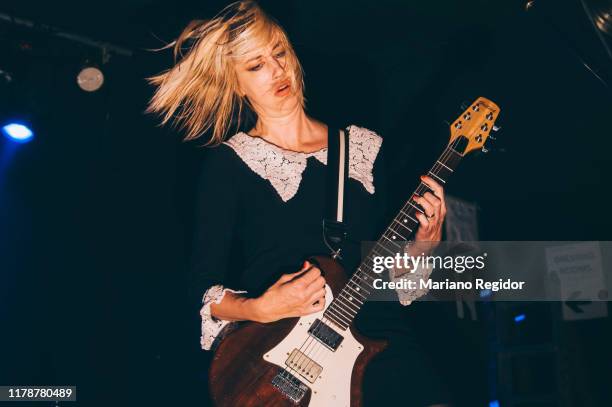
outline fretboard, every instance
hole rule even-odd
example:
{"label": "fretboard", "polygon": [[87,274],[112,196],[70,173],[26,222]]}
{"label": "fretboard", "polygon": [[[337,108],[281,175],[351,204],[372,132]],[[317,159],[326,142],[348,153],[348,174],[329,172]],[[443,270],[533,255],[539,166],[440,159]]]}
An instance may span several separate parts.
{"label": "fretboard", "polygon": [[[374,257],[379,256],[394,256],[398,253],[403,253],[403,247],[417,229],[419,224],[416,213],[423,212],[422,208],[412,200],[414,195],[421,196],[431,189],[422,181],[408,200],[393,219],[380,238],[369,251],[347,283],[325,311],[324,316],[345,330],[349,326],[367,299],[372,293],[372,281],[381,277],[373,271]],[[458,146],[456,141],[448,146],[430,169],[428,175],[440,184],[444,186],[459,164],[463,155],[455,150]]]}

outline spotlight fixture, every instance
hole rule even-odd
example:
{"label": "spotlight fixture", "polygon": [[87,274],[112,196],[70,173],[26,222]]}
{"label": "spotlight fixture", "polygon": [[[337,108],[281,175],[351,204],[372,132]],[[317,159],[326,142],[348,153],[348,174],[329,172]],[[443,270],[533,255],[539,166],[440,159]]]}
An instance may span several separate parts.
{"label": "spotlight fixture", "polygon": [[6,137],[15,142],[24,143],[31,141],[34,136],[33,132],[26,124],[17,122],[12,122],[7,124],[2,127],[2,132]]}
{"label": "spotlight fixture", "polygon": [[88,92],[92,92],[96,91],[101,88],[104,82],[104,75],[98,67],[90,65],[85,67],[81,70],[77,76],[77,83],[79,87],[83,90]]}

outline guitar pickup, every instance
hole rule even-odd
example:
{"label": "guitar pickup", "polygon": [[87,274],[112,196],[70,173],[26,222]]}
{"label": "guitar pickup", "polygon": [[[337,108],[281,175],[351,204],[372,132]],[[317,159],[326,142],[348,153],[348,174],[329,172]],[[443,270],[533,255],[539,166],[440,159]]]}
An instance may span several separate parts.
{"label": "guitar pickup", "polygon": [[285,363],[291,370],[289,371],[295,371],[305,378],[307,380],[312,383],[317,379],[323,369],[322,366],[317,363],[313,360],[297,349],[294,349]]}
{"label": "guitar pickup", "polygon": [[342,342],[344,338],[339,334],[332,328],[323,322],[318,319],[317,318],[308,331],[309,334],[314,337],[320,342],[335,352]]}

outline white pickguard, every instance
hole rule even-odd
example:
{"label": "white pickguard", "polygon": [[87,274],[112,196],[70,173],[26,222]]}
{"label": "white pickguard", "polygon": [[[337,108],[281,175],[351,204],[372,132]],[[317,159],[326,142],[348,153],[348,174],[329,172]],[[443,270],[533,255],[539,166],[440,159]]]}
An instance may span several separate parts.
{"label": "white pickguard", "polygon": [[[349,329],[343,330],[338,326],[329,324],[337,332],[345,338],[335,352],[322,344],[308,334],[308,330],[316,319],[323,319],[324,310],[321,312],[301,317],[291,332],[275,347],[263,355],[266,361],[277,365],[283,368],[288,368],[285,363],[294,349],[299,349],[323,368],[318,378],[312,384],[298,373],[288,369],[286,369],[311,389],[311,396],[309,407],[350,406],[350,386],[353,367],[358,356],[363,351],[363,346],[354,338]],[[331,304],[333,297],[330,287],[326,285],[326,308]]]}

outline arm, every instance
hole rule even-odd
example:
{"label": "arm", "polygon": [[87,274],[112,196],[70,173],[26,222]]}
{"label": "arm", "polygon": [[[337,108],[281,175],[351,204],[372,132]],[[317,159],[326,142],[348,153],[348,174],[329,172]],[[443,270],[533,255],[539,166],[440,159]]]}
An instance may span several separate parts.
{"label": "arm", "polygon": [[[427,176],[422,176],[421,179],[433,192],[427,192],[420,196],[414,196],[413,200],[419,204],[423,209],[425,214],[418,212],[415,215],[419,221],[419,226],[415,235],[414,242],[406,247],[406,252],[411,256],[429,255],[437,247],[441,239],[443,222],[446,214],[446,209],[444,197],[444,191],[441,185],[431,178]],[[415,269],[401,275],[395,274],[395,270],[390,271],[392,280],[397,280],[401,278],[411,279],[418,283],[421,280],[428,280],[434,268],[421,266]],[[419,288],[415,290],[397,290],[400,301],[403,305],[409,305],[415,300],[426,294],[428,290]]]}
{"label": "arm", "polygon": [[201,344],[204,349],[209,349],[217,335],[232,321],[250,320],[260,322],[270,322],[284,318],[309,314],[324,309],[325,282],[319,270],[306,262],[299,272],[284,275],[263,294],[257,298],[248,298],[242,295],[246,292],[227,288],[236,286],[236,282],[232,283],[232,268],[237,266],[231,263],[232,251],[239,249],[242,237],[236,235],[240,221],[241,201],[239,187],[241,175],[230,160],[235,159],[231,151],[212,151],[204,162],[197,187],[196,225],[192,266],[196,279],[195,286],[195,294],[200,302],[200,312],[202,323],[202,333]]}
{"label": "arm", "polygon": [[[405,249],[406,253],[411,256],[428,255],[437,247],[442,235],[442,227],[446,211],[443,188],[434,180],[424,175],[421,179],[434,193],[427,192],[421,196],[416,196],[412,199],[421,206],[427,215],[434,216],[428,217],[420,213],[416,214],[419,225],[413,242],[407,245]],[[385,209],[386,215],[389,219],[396,214],[397,209],[393,198],[401,198],[398,196],[392,195],[388,188],[390,184],[388,176],[389,172],[389,165],[388,158],[385,153],[386,148],[383,142],[375,168],[375,178],[381,206]],[[414,280],[418,286],[418,281],[428,279],[433,271],[432,267],[419,266],[414,270],[402,269],[400,275],[399,270],[389,269],[389,281],[397,281],[403,279]],[[398,299],[402,305],[408,305],[427,293],[427,289],[406,290],[396,289]],[[402,202],[406,199],[401,197]],[[402,178],[406,177],[401,173]]]}
{"label": "arm", "polygon": [[322,310],[325,303],[325,281],[319,269],[313,266],[309,262],[305,262],[301,270],[295,273],[284,275],[258,298],[246,298],[235,293],[227,293],[220,302],[211,305],[211,315],[218,319],[230,321],[248,320],[265,323],[272,322],[285,318],[305,315]]}
{"label": "arm", "polygon": [[194,236],[191,260],[191,268],[193,276],[192,291],[194,306],[200,309],[201,325],[201,344],[203,349],[209,349],[217,336],[229,322],[219,319],[212,315],[211,308],[230,296],[239,296],[243,293],[232,279],[231,269],[236,266],[232,263],[232,255],[240,249],[240,237],[237,231],[240,220],[241,198],[239,184],[235,182],[236,172],[236,163],[231,161],[235,158],[226,146],[221,145],[212,149],[207,149],[200,167],[196,187]]}

